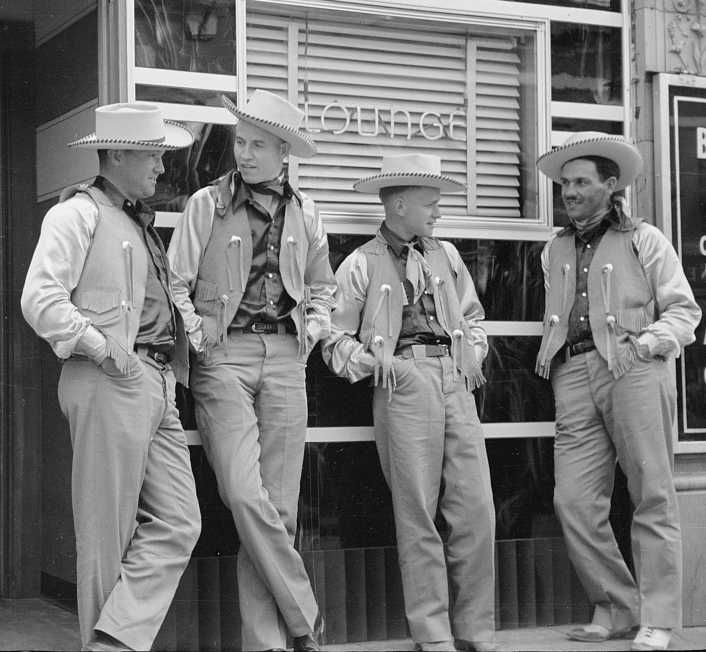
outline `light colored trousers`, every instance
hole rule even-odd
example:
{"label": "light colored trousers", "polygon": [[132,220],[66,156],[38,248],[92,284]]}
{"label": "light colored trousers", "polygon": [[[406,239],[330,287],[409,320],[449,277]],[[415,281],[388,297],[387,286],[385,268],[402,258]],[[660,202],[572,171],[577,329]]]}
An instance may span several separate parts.
{"label": "light colored trousers", "polygon": [[307,415],[304,362],[297,359],[297,341],[294,335],[230,334],[227,342],[212,349],[192,370],[191,389],[195,400],[196,418],[206,454],[215,474],[221,498],[231,511],[240,540],[237,562],[237,573],[243,650],[261,650],[286,647],[287,635],[300,636],[313,631],[318,608],[303,561],[294,547],[299,492],[306,435]]}
{"label": "light colored trousers", "polygon": [[201,522],[188,448],[175,405],[175,380],[172,370],[150,360],[144,361],[133,355],[126,376],[110,376],[90,360],[70,359],[64,363],[58,388],[61,409],[69,420],[73,450],[72,471],[72,499],[76,537],[78,611],[83,645],[97,630],[107,633],[134,650],[149,650],[159,630],[199,535]]}
{"label": "light colored trousers", "polygon": [[[412,638],[418,643],[458,639],[489,642],[495,639],[494,606],[494,550],[495,516],[485,442],[473,395],[466,391],[464,379],[454,380],[451,357],[393,360],[398,385],[389,400],[387,388],[377,387],[374,396],[375,437],[384,476],[391,490],[406,614]],[[447,551],[434,522],[438,505],[448,524]],[[449,594],[453,605],[449,614]]]}
{"label": "light colored trousers", "polygon": [[[595,607],[593,621],[610,629],[620,629],[638,624],[666,628],[681,627],[682,568],[681,539],[676,495],[672,474],[672,437],[676,407],[675,379],[671,363],[658,360],[647,362],[637,360],[631,370],[615,380],[597,350],[555,363],[552,378],[556,407],[555,473],[555,508],[561,522],[570,557],[591,602]],[[617,459],[625,475],[634,509],[631,533],[632,552],[637,579],[636,584],[623,559],[608,520]]]}

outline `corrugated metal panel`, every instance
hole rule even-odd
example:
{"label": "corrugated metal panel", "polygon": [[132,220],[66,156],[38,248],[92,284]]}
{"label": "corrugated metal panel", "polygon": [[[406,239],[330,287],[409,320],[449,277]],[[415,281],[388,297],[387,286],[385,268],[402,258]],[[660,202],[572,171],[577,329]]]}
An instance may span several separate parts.
{"label": "corrugated metal panel", "polygon": [[[444,214],[520,217],[520,59],[512,37],[474,37],[406,27],[403,31],[389,27],[310,20],[306,22],[288,21],[268,15],[248,14],[248,89],[264,88],[290,97],[295,89],[287,89],[288,66],[297,66],[297,103],[307,111],[307,127],[319,146],[319,155],[295,166],[299,187],[315,199],[322,211],[347,213],[380,212],[377,197],[355,193],[351,186],[357,178],[376,173],[382,154],[412,149],[440,155],[444,173],[462,182],[469,182],[471,192],[444,195],[442,203]],[[296,48],[288,40],[288,25],[296,25]],[[467,144],[467,123],[474,130]]]}

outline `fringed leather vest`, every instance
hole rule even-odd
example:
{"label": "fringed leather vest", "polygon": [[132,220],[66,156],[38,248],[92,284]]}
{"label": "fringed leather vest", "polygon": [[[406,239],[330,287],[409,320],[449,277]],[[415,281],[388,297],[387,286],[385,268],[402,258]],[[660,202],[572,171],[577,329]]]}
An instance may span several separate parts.
{"label": "fringed leather vest", "polygon": [[[396,385],[392,361],[402,325],[402,310],[405,293],[402,282],[395,267],[383,237],[379,233],[375,238],[362,246],[360,250],[366,257],[369,282],[358,338],[375,357],[376,363],[373,382],[387,388],[391,395]],[[438,322],[451,339],[451,348],[455,371],[464,375],[470,388],[475,389],[485,382],[475,351],[468,338],[468,328],[461,311],[455,287],[455,279],[442,243],[435,239],[423,238],[424,258],[430,265],[431,273],[426,282],[427,291],[433,295]]]}
{"label": "fringed leather vest", "polygon": [[[252,238],[246,211],[243,207],[234,212],[231,188],[233,171],[215,181],[209,189],[212,194],[215,210],[211,233],[204,250],[192,298],[195,309],[204,321],[204,329],[219,343],[227,342],[227,330],[237,311],[245,291],[253,256]],[[304,274],[306,268],[309,240],[306,230],[306,222],[314,223],[314,201],[302,195],[302,205],[294,196],[286,205],[279,261],[279,268],[284,288],[297,305],[290,315],[296,327],[299,346],[299,358],[305,358],[307,353],[306,320],[306,310],[309,303],[309,288],[305,285]]]}
{"label": "fringed leather vest", "polygon": [[[606,361],[614,377],[618,378],[632,366],[636,355],[628,336],[637,337],[643,329],[656,320],[656,304],[641,264],[634,250],[632,239],[640,220],[631,219],[632,228],[624,230],[608,229],[597,247],[588,272],[589,321],[597,351]],[[576,260],[575,237],[571,231],[555,238],[550,244],[548,273],[550,286],[545,312],[542,341],[537,359],[536,372],[545,379],[549,377],[552,359],[567,340],[569,314],[574,302],[576,282]]]}

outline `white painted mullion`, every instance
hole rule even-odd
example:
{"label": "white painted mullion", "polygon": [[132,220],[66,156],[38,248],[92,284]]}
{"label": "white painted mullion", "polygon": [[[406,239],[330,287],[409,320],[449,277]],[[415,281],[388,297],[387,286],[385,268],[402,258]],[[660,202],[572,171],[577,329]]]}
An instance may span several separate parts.
{"label": "white painted mullion", "polygon": [[205,73],[198,73],[183,71],[151,68],[135,67],[133,71],[133,83],[138,84],[145,84],[154,86],[173,87],[198,90],[213,90],[232,93],[237,92],[237,83],[236,76]]}
{"label": "white painted mullion", "polygon": [[561,117],[565,118],[624,122],[626,108],[622,105],[615,105],[595,104],[575,102],[571,102],[551,101],[551,113],[553,118]]}
{"label": "white painted mullion", "polygon": [[442,6],[438,0],[397,0],[393,1],[379,0],[261,0],[258,5],[291,6],[301,9],[366,13],[399,17],[419,17],[420,12],[425,13],[423,17],[435,20],[456,20],[460,17],[479,17],[527,20],[546,19],[577,24],[622,27],[623,19],[621,13],[591,9],[512,2],[504,0],[485,0],[481,3],[467,0],[445,0]]}
{"label": "white painted mullion", "polygon": [[[298,106],[298,88],[299,66],[298,48],[299,32],[299,24],[293,21],[288,24],[287,47],[288,100],[295,106]],[[295,156],[289,156],[288,174],[290,183],[296,188],[299,184],[299,158]]]}
{"label": "white painted mullion", "polygon": [[477,182],[476,137],[477,128],[476,111],[477,77],[476,70],[477,50],[476,41],[467,35],[466,40],[466,118],[467,122],[466,129],[466,147],[467,189],[466,193],[467,199],[467,212],[472,214],[476,212]]}
{"label": "white painted mullion", "polygon": [[247,18],[246,9],[246,0],[233,0],[235,3],[235,19],[236,59],[237,89],[236,103],[239,107],[243,106],[247,99],[247,41],[246,22]]}

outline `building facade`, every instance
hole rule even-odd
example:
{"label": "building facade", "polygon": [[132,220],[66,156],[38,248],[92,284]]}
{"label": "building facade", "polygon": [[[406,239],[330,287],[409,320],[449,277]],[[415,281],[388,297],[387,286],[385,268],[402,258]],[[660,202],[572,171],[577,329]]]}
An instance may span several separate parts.
{"label": "building facade", "polygon": [[[220,105],[221,93],[240,103],[257,87],[277,92],[305,110],[306,128],[320,147],[316,158],[290,161],[288,175],[316,200],[328,231],[333,267],[374,232],[383,214],[374,201],[351,190],[353,180],[374,172],[382,153],[412,150],[440,154],[444,173],[468,185],[467,194],[443,195],[438,235],[453,240],[474,277],[486,313],[490,350],[485,370],[489,383],[475,395],[485,431],[497,512],[497,621],[500,628],[558,624],[588,619],[589,606],[569,563],[553,509],[553,403],[550,385],[533,374],[544,307],[539,254],[549,235],[567,222],[557,192],[534,168],[536,157],[574,131],[599,130],[636,139],[647,165],[627,199],[634,211],[672,237],[702,308],[706,294],[706,242],[701,218],[706,200],[700,179],[706,155],[706,8],[700,0],[557,0],[546,2],[432,0],[35,0],[31,10],[0,10],[2,41],[0,137],[3,297],[2,399],[0,596],[46,594],[70,600],[75,579],[70,490],[70,442],[55,397],[60,364],[22,322],[18,296],[44,214],[65,186],[91,179],[98,169],[94,153],[67,149],[64,144],[93,130],[93,109],[99,104],[140,99],[160,103],[167,117],[186,121],[197,137],[190,149],[165,155],[165,171],[152,202],[166,242],[188,195],[232,167],[231,115]],[[326,617],[329,642],[386,639],[406,635],[390,501],[373,444],[369,386],[332,378],[315,350],[308,363],[309,421],[298,539]],[[237,536],[201,450],[186,390],[179,403],[190,442],[204,520],[203,533],[160,637],[162,649],[237,649],[239,642],[234,566]],[[675,368],[679,386],[679,428],[674,434],[675,467],[684,535],[685,625],[706,625],[706,572],[701,564],[706,513],[706,361],[703,324]],[[629,558],[629,501],[619,473],[611,519]]]}

